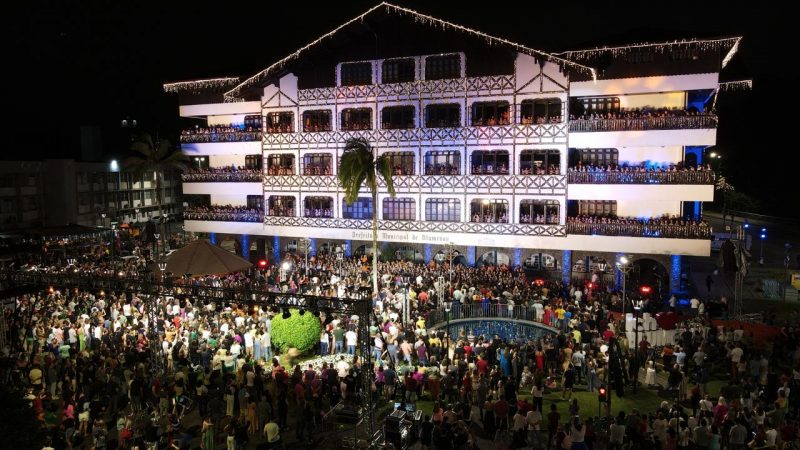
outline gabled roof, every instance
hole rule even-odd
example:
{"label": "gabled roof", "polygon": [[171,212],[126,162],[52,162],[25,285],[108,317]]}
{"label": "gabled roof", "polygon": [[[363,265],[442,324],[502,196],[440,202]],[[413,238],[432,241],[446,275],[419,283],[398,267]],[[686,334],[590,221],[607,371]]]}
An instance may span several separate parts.
{"label": "gabled roof", "polygon": [[195,92],[210,89],[228,89],[236,85],[241,81],[241,77],[223,77],[219,78],[205,79],[175,82],[162,84],[163,90],[168,93]]}
{"label": "gabled roof", "polygon": [[490,45],[501,45],[509,47],[518,52],[556,63],[563,67],[568,67],[572,69],[591,74],[592,78],[596,78],[596,70],[590,67],[553,54],[534,49],[506,39],[490,35],[471,28],[453,23],[386,2],[382,2],[325,34],[314,40],[235,86],[235,87],[224,94],[226,101],[233,101],[241,95],[241,91],[260,82],[274,74],[290,62],[300,57],[303,53],[335,35],[344,28],[384,8],[387,13],[411,16],[415,21],[429,26],[464,32],[473,36],[483,38]]}

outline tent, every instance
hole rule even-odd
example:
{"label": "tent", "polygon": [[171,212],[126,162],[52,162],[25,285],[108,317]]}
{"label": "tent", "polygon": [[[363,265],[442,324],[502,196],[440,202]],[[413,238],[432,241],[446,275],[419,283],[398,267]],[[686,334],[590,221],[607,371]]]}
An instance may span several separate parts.
{"label": "tent", "polygon": [[167,258],[166,272],[170,272],[177,275],[190,274],[195,276],[214,275],[222,275],[234,272],[246,270],[252,266],[250,262],[204,240],[196,240],[176,251]]}

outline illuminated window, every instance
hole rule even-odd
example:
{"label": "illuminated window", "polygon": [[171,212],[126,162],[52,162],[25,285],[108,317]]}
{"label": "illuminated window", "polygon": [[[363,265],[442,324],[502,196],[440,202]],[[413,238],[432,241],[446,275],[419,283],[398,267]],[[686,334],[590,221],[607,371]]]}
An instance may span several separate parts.
{"label": "illuminated window", "polygon": [[269,154],[267,161],[267,175],[294,175],[294,155],[284,154]]}
{"label": "illuminated window", "polygon": [[460,152],[456,151],[427,151],[425,157],[425,175],[460,175]]}
{"label": "illuminated window", "polygon": [[342,209],[342,216],[346,219],[351,219],[372,220],[373,216],[373,210],[372,199],[367,197],[359,197],[351,204],[349,204],[343,200]]}
{"label": "illuminated window", "polygon": [[507,151],[502,150],[496,151],[473,151],[471,158],[471,174],[476,175],[509,175],[509,155]]}
{"label": "illuminated window", "polygon": [[388,152],[384,154],[389,159],[394,175],[415,175],[414,152]]}
{"label": "illuminated window", "polygon": [[460,206],[461,204],[460,200],[453,198],[436,198],[432,199],[427,199],[425,203],[425,218],[427,221],[442,222],[460,222],[461,220]]}
{"label": "illuminated window", "polygon": [[341,115],[341,129],[346,131],[367,130],[372,130],[372,108],[351,108],[342,110]]}
{"label": "illuminated window", "polygon": [[407,221],[416,219],[416,207],[414,199],[410,198],[388,198],[383,200],[383,220],[405,220]]}
{"label": "illuminated window", "polygon": [[302,156],[301,165],[302,174],[307,176],[328,175],[332,175],[332,155],[329,153],[310,153]]}
{"label": "illuminated window", "polygon": [[303,131],[308,132],[316,132],[331,131],[331,111],[326,109],[324,110],[311,110],[303,112]]}
{"label": "illuminated window", "polygon": [[522,200],[520,204],[519,219],[519,223],[524,224],[558,224],[560,217],[559,201],[551,200]]}
{"label": "illuminated window", "polygon": [[294,131],[293,126],[293,113],[289,112],[276,112],[267,114],[267,133],[290,133]]}
{"label": "illuminated window", "polygon": [[520,155],[520,174],[525,175],[535,175],[560,174],[560,152],[557,150],[523,150]]}
{"label": "illuminated window", "polygon": [[509,103],[504,101],[497,102],[477,102],[472,104],[472,117],[471,124],[474,126],[484,126],[507,125],[510,123],[509,115],[510,111]]}
{"label": "illuminated window", "polygon": [[331,197],[311,196],[304,199],[304,217],[325,218],[333,218],[333,200]]}
{"label": "illuminated window", "polygon": [[295,197],[291,196],[269,196],[269,207],[268,214],[269,216],[284,217],[295,217]]}
{"label": "illuminated window", "polygon": [[506,200],[484,199],[475,199],[470,204],[470,222],[489,223],[508,223],[508,203]]}
{"label": "illuminated window", "polygon": [[561,122],[562,118],[562,100],[555,98],[546,99],[524,100],[521,102],[520,121],[521,124],[530,124],[553,123]]}

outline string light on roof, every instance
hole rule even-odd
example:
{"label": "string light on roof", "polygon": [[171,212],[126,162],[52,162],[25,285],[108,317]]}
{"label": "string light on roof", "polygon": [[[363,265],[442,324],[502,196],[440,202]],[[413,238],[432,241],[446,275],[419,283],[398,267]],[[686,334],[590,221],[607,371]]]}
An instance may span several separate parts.
{"label": "string light on roof", "polygon": [[753,82],[752,80],[740,80],[736,81],[720,82],[718,86],[718,91],[721,92],[730,91],[734,91],[751,90]]}
{"label": "string light on roof", "polygon": [[707,39],[696,39],[678,40],[659,43],[641,43],[612,47],[600,47],[592,49],[575,50],[557,53],[556,54],[571,60],[584,60],[602,54],[610,54],[615,57],[627,55],[631,51],[646,49],[661,53],[672,50],[676,47],[681,48],[689,48],[707,51],[723,49],[729,49],[722,62],[722,69],[726,66],[737,52],[742,37],[729,37],[731,38]]}
{"label": "string light on roof", "polygon": [[193,92],[214,89],[226,89],[239,83],[241,79],[240,77],[223,77],[221,78],[194,80],[170,83],[163,84],[163,88],[165,92],[174,93],[184,92],[188,91]]}
{"label": "string light on roof", "polygon": [[424,24],[445,30],[455,30],[468,33],[482,38],[490,45],[501,44],[509,46],[521,53],[536,57],[539,57],[557,64],[562,67],[571,67],[576,70],[589,74],[596,80],[596,73],[595,69],[559,56],[537,50],[509,40],[493,36],[468,27],[456,24],[421,13],[414,10],[384,2],[369,9],[309,43],[242,82],[224,94],[225,102],[232,102],[239,101],[238,97],[242,89],[264,79],[276,70],[280,69],[290,62],[298,58],[306,50],[331,37],[344,28],[358,21],[362,22],[370,14],[383,6],[386,12],[413,16],[415,22]]}

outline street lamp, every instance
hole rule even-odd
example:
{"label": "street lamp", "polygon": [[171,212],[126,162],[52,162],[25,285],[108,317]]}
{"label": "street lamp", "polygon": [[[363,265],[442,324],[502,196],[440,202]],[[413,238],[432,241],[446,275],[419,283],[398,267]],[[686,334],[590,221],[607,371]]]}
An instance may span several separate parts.
{"label": "street lamp", "polygon": [[288,261],[284,261],[281,265],[280,278],[281,282],[285,282],[287,278],[287,274],[286,272],[290,269],[291,265]]}
{"label": "street lamp", "polygon": [[632,371],[634,375],[633,380],[633,392],[636,393],[637,391],[640,362],[639,361],[639,352],[638,350],[639,340],[638,340],[640,324],[639,319],[639,315],[641,311],[641,307],[634,307],[634,316],[635,324],[634,329],[635,335],[633,349],[634,347],[634,355],[633,364],[634,370]]}
{"label": "street lamp", "polygon": [[762,227],[760,233],[760,242],[761,240],[760,248],[760,252],[759,265],[762,266],[764,265],[764,255],[763,257],[764,242],[767,236],[767,229],[764,227]]}
{"label": "street lamp", "polygon": [[626,305],[627,301],[626,290],[626,282],[627,276],[630,271],[632,267],[631,261],[632,257],[630,258],[626,256],[621,256],[617,262],[616,261],[616,266],[623,275],[622,286],[623,295],[622,316],[622,327],[624,331],[626,327]]}
{"label": "street lamp", "polygon": [[453,266],[453,262],[454,242],[448,242],[447,247],[449,262],[449,274],[448,289],[452,290],[452,284]]}
{"label": "street lamp", "polygon": [[154,233],[155,243],[155,248],[156,258],[159,254],[159,241],[161,236],[160,233]]}
{"label": "street lamp", "polygon": [[342,275],[342,264],[344,253],[343,248],[339,245],[337,245],[334,250],[335,253],[338,266],[338,273],[340,279]]}

